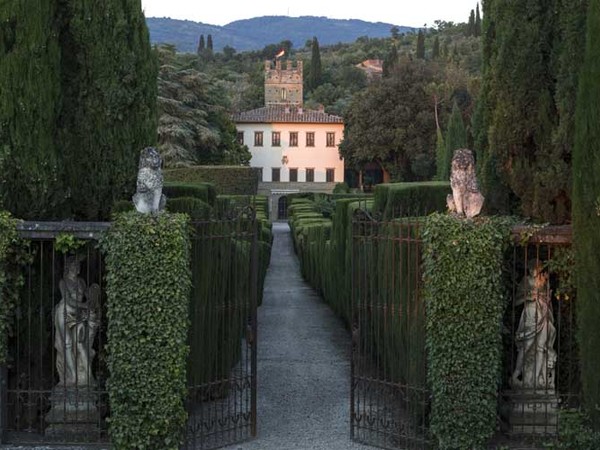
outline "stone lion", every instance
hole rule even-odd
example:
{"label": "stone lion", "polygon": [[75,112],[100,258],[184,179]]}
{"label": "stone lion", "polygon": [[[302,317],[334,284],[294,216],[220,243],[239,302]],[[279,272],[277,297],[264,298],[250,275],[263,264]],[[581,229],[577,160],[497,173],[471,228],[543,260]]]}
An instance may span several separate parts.
{"label": "stone lion", "polygon": [[481,211],[485,199],[479,190],[475,172],[475,164],[472,152],[468,149],[457,149],[454,154],[451,167],[451,175],[450,179],[452,191],[452,195],[448,195],[447,199],[448,209],[458,215],[470,218],[477,216]]}
{"label": "stone lion", "polygon": [[157,213],[164,209],[166,202],[166,197],[162,194],[163,182],[163,178],[161,170],[162,160],[160,155],[157,149],[153,147],[146,147],[140,153],[138,177],[137,178],[137,188],[132,200],[137,211],[144,214]]}

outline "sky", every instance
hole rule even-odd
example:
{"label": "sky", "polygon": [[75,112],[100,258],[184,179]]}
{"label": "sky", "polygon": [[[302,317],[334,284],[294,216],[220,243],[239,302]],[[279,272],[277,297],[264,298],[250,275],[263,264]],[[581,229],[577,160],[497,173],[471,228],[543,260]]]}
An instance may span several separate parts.
{"label": "sky", "polygon": [[426,24],[431,27],[437,19],[456,22],[468,22],[470,10],[476,8],[477,0],[324,0],[269,1],[265,0],[214,0],[210,1],[176,0],[141,0],[146,17],[169,17],[175,19],[183,19],[215,25],[224,25],[233,21],[268,15],[277,15],[294,17],[303,16],[322,16],[338,19],[359,19],[371,22],[383,22],[401,26],[422,27]]}

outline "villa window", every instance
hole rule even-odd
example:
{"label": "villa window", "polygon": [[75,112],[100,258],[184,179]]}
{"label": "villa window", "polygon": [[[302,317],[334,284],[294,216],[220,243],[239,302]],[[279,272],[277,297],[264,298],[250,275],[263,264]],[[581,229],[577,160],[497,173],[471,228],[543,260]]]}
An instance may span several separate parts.
{"label": "villa window", "polygon": [[314,168],[307,168],[306,171],[306,182],[314,182]]}
{"label": "villa window", "polygon": [[275,147],[279,147],[281,144],[281,139],[280,132],[272,132],[272,146]]}
{"label": "villa window", "polygon": [[257,147],[262,147],[263,145],[263,132],[261,131],[256,131],[254,134],[254,146]]}
{"label": "villa window", "polygon": [[313,132],[307,132],[306,135],[306,147],[314,147],[315,145],[315,133]]}
{"label": "villa window", "polygon": [[298,132],[290,132],[289,137],[289,146],[292,147],[297,147],[298,145]]}
{"label": "villa window", "polygon": [[329,147],[334,147],[335,145],[335,132],[327,132],[326,137],[326,146]]}
{"label": "villa window", "polygon": [[242,131],[238,131],[237,134],[237,140],[238,144],[243,145],[244,145],[244,132]]}
{"label": "villa window", "polygon": [[327,170],[326,168],[326,182],[334,182],[335,176],[334,178],[335,171],[336,170],[332,168],[328,168]]}
{"label": "villa window", "polygon": [[296,168],[290,168],[289,171],[289,181],[292,182],[297,182],[298,180],[298,169]]}
{"label": "villa window", "polygon": [[275,182],[279,182],[280,180],[280,168],[272,168],[272,181]]}

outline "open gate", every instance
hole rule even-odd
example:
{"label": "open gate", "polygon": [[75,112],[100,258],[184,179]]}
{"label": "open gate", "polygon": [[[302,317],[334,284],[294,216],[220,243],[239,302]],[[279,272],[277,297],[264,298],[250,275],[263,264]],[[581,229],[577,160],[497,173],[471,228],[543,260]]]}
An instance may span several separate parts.
{"label": "open gate", "polygon": [[352,440],[388,449],[431,449],[429,434],[429,391],[427,387],[425,340],[425,307],[421,293],[421,244],[418,219],[398,219],[388,222],[376,221],[368,212],[358,210],[353,219],[352,236],[352,338],[351,429]]}
{"label": "open gate", "polygon": [[185,440],[184,449],[213,449],[240,442],[255,436],[257,423],[256,401],[257,397],[257,363],[256,354],[258,279],[258,225],[253,211],[249,209],[234,219],[213,220],[194,223],[195,232],[192,242],[192,299],[190,307],[190,354],[188,372],[188,400],[187,405],[189,417]]}

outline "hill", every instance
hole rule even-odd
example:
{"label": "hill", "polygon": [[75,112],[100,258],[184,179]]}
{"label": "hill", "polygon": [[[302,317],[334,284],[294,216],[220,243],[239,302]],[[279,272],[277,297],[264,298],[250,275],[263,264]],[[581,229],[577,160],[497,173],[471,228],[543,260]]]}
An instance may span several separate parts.
{"label": "hill", "polygon": [[[354,19],[344,20],[310,16],[297,17],[277,16],[265,16],[250,19],[235,21],[223,26],[219,26],[184,20],[178,20],[167,18],[147,18],[152,44],[166,43],[175,44],[179,52],[196,52],[199,36],[211,34],[215,51],[221,51],[224,46],[230,46],[238,51],[261,50],[267,45],[289,40],[293,43],[293,48],[303,48],[306,42],[314,36],[318,38],[320,45],[329,45],[341,42],[354,42],[358,37],[365,36],[373,38],[390,37],[390,31],[394,25],[380,22],[375,23]],[[398,26],[399,33],[414,32],[414,28]]]}

